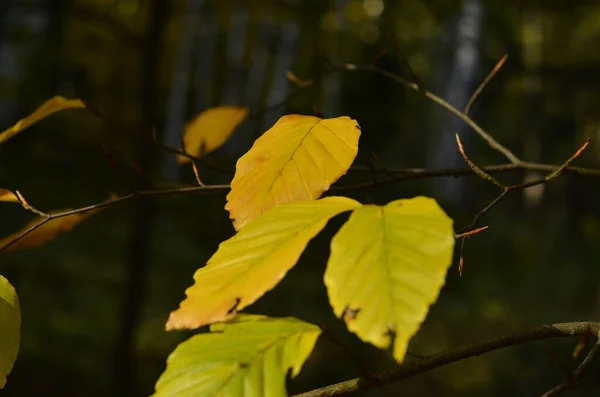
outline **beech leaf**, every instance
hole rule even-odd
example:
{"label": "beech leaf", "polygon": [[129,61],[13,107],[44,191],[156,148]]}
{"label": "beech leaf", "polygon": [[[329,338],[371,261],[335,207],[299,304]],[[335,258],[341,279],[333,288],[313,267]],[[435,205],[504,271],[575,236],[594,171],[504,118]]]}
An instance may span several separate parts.
{"label": "beech leaf", "polygon": [[[195,157],[214,151],[223,145],[238,125],[247,117],[249,111],[248,107],[228,106],[218,106],[202,112],[186,125],[184,132],[183,139],[184,146],[187,153]],[[187,157],[182,155],[178,155],[178,162],[182,164],[192,161]]]}
{"label": "beech leaf", "polygon": [[329,219],[340,213],[357,207],[361,204],[346,197],[329,197],[319,200],[294,202],[276,206],[248,225],[231,238],[220,244],[216,253],[211,257],[206,266],[197,270],[194,276],[195,284],[186,290],[186,299],[181,302],[179,309],[171,313],[166,326],[168,330],[186,328],[192,329],[233,317],[240,310],[254,302],[266,292],[274,287],[296,263],[309,241],[323,229]]}
{"label": "beech leaf", "polygon": [[16,124],[0,133],[0,144],[1,144],[39,121],[57,112],[63,110],[81,108],[85,108],[85,104],[79,99],[67,99],[61,96],[55,96],[45,102],[32,113],[26,117],[18,121]]}
{"label": "beech leaf", "polygon": [[295,377],[310,354],[321,331],[317,326],[292,318],[284,318],[278,319],[255,315],[240,315],[230,322],[212,325],[210,333],[196,335],[179,345],[168,358],[166,370],[158,380],[153,397],[214,397],[220,396],[237,397],[283,397],[287,395],[285,386],[287,373],[291,368],[291,376]]}
{"label": "beech leaf", "polygon": [[402,362],[410,339],[418,330],[431,305],[436,299],[444,283],[447,271],[452,261],[454,242],[453,222],[432,198],[420,197],[410,199],[396,200],[384,206],[366,205],[354,210],[348,221],[342,226],[331,242],[331,252],[324,278],[330,301],[336,316],[343,318],[348,328],[363,340],[381,348],[388,348],[394,335],[393,355],[398,362]]}
{"label": "beech leaf", "polygon": [[0,202],[11,202],[20,203],[20,202],[17,196],[11,191],[7,189],[0,189]]}
{"label": "beech leaf", "polygon": [[0,390],[4,387],[6,383],[7,377],[11,371],[18,355],[20,340],[21,317],[18,297],[13,287],[4,277],[0,275]]}
{"label": "beech leaf", "polygon": [[286,202],[317,199],[336,181],[347,172],[357,154],[360,128],[356,121],[348,117],[326,119],[310,116],[288,115],[280,118],[274,126],[257,139],[251,149],[238,160],[235,175],[231,183],[231,190],[227,197],[226,211],[228,210],[236,230],[274,206]]}

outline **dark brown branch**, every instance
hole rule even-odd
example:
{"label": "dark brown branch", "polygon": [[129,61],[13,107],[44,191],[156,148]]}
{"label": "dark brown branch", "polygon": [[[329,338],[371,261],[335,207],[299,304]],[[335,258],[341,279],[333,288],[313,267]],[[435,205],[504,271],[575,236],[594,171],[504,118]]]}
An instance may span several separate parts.
{"label": "dark brown branch", "polygon": [[[499,349],[532,341],[560,337],[571,337],[592,334],[600,338],[600,322],[574,322],[540,326],[502,337],[494,338],[475,343],[462,346],[425,357],[419,361],[407,362],[393,370],[379,374],[357,378],[300,394],[293,397],[330,397],[342,395],[357,391],[367,390],[379,387],[417,375],[458,361]],[[591,358],[584,367],[580,366],[580,375],[591,363]]]}
{"label": "dark brown branch", "polygon": [[594,361],[600,353],[600,338],[595,345],[588,354],[582,362],[568,379],[542,395],[542,397],[546,397],[557,396],[570,389],[577,388],[579,379],[582,375],[590,366]]}

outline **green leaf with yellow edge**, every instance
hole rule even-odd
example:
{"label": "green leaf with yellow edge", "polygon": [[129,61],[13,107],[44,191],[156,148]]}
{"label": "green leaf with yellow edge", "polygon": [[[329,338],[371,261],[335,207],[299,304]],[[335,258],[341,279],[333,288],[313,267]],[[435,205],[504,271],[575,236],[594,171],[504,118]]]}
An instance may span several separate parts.
{"label": "green leaf with yellow edge", "polygon": [[70,109],[85,108],[85,104],[79,99],[67,99],[61,96],[55,96],[42,104],[41,106],[28,116],[20,120],[13,126],[0,133],[0,144],[4,143],[4,142],[41,120],[59,111]]}
{"label": "green leaf with yellow edge", "polygon": [[336,181],[347,172],[357,154],[360,128],[356,121],[348,117],[326,119],[310,116],[288,115],[280,118],[275,125],[256,140],[252,148],[238,160],[235,175],[231,183],[231,190],[227,197],[226,211],[228,210],[236,230],[277,204],[296,201],[317,199]]}
{"label": "green leaf with yellow edge", "polygon": [[7,189],[4,189],[0,188],[0,202],[9,202],[20,203],[20,202],[17,196],[11,191]]}
{"label": "green leaf with yellow edge", "polygon": [[222,243],[215,254],[211,257],[206,266],[197,270],[194,276],[195,284],[186,290],[187,298],[181,302],[179,309],[171,313],[166,326],[167,330],[187,328],[192,329],[208,324],[225,320],[234,316],[236,312],[253,303],[266,292],[274,287],[296,263],[309,241],[323,229],[329,219],[342,212],[351,210],[362,205],[356,201],[343,197],[328,197],[321,200],[294,202],[276,206],[242,229],[236,235]]}
{"label": "green leaf with yellow edge", "polygon": [[381,348],[388,348],[394,334],[393,355],[398,362],[402,362],[410,339],[418,330],[426,315],[430,306],[436,299],[444,283],[447,271],[452,261],[454,242],[453,222],[432,198],[421,197],[392,201],[385,206],[366,205],[355,210],[331,241],[331,253],[325,274],[325,280],[330,302],[336,315],[343,318],[348,328],[363,340]]}
{"label": "green leaf with yellow edge", "polygon": [[21,318],[19,303],[17,295],[13,287],[4,277],[0,275],[0,390],[5,386],[8,374],[10,373],[16,360],[19,349]]}
{"label": "green leaf with yellow edge", "polygon": [[[238,125],[247,117],[249,111],[248,107],[228,106],[218,106],[202,112],[195,118],[187,124],[184,131],[183,140],[184,147],[187,153],[193,156],[198,157],[203,154],[211,152],[217,149],[223,145]],[[187,157],[182,155],[178,155],[178,162],[181,164],[192,161]]]}
{"label": "green leaf with yellow edge", "polygon": [[241,314],[230,322],[211,326],[211,333],[195,335],[178,346],[168,358],[166,370],[158,380],[153,397],[211,397],[215,396],[242,397],[282,397],[287,395],[285,385],[287,372],[291,368],[291,376],[295,377],[310,354],[321,331],[317,326],[292,318],[270,318],[263,316]]}

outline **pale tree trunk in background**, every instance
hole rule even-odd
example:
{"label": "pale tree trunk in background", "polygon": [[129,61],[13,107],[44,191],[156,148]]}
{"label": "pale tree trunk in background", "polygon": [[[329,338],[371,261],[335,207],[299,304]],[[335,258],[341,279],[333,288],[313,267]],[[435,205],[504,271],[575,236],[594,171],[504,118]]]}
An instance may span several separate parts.
{"label": "pale tree trunk in background", "polygon": [[[443,68],[441,75],[441,95],[451,104],[459,109],[464,109],[472,93],[478,82],[480,58],[484,12],[481,0],[465,0],[461,14],[456,18],[454,31],[455,39],[452,44],[454,51],[453,58],[449,68]],[[455,137],[455,132],[460,134],[464,144],[468,146],[473,134],[465,125],[463,121],[445,111],[435,126],[430,152],[428,156],[428,168],[454,168],[464,166],[464,162],[457,148]],[[460,179],[448,179],[437,179],[433,186],[434,194],[456,204],[460,201],[463,195],[464,180]]]}
{"label": "pale tree trunk in background", "polygon": [[[168,110],[166,116],[165,127],[162,139],[165,145],[175,148],[181,147],[181,136],[186,119],[187,99],[187,93],[192,65],[192,60],[194,45],[194,41],[197,37],[196,31],[199,29],[199,12],[204,0],[187,0],[186,8],[184,12],[179,51],[175,65],[174,65],[168,102]],[[162,171],[164,177],[168,180],[174,181],[179,179],[179,166],[174,155],[170,153],[165,153],[163,158]]]}
{"label": "pale tree trunk in background", "polygon": [[[541,157],[541,145],[539,139],[540,127],[542,113],[541,108],[542,78],[538,72],[542,62],[543,28],[542,20],[543,14],[537,6],[530,6],[524,10],[523,19],[522,47],[525,72],[523,79],[524,109],[526,109],[523,122],[523,157],[529,161],[539,161]],[[541,184],[531,188],[523,190],[523,199],[527,205],[532,206],[538,205],[543,196],[545,185]],[[540,174],[536,172],[528,172],[524,175],[526,181],[541,178]]]}

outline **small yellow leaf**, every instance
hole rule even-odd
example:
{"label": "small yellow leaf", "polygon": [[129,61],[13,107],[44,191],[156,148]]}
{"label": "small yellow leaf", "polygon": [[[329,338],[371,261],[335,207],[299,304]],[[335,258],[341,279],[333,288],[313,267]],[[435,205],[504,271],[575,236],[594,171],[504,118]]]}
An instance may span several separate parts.
{"label": "small yellow leaf", "polygon": [[187,298],[180,303],[180,308],[171,313],[166,326],[168,330],[187,328],[192,329],[233,317],[238,311],[251,304],[276,285],[295,264],[308,243],[326,224],[329,219],[338,214],[360,206],[360,203],[346,197],[328,197],[320,200],[295,202],[276,206],[238,232],[235,236],[221,243],[217,251],[208,262],[206,266],[197,270],[194,276],[195,284],[186,291]]}
{"label": "small yellow leaf", "polygon": [[4,277],[0,275],[0,390],[5,386],[7,378],[11,371],[18,354],[20,341],[21,316],[18,297],[13,287]]}
{"label": "small yellow leaf", "polygon": [[20,203],[20,202],[16,195],[11,191],[7,189],[0,189],[0,202],[11,202]]}
{"label": "small yellow leaf", "polygon": [[[248,107],[226,106],[219,106],[204,111],[186,125],[183,138],[184,147],[187,153],[198,158],[202,154],[211,152],[221,147],[240,123],[247,117],[249,111]],[[178,155],[178,162],[182,164],[192,161],[183,155]]]}
{"label": "small yellow leaf", "polygon": [[332,239],[330,256],[325,274],[325,280],[330,302],[337,316],[344,319],[348,328],[363,340],[381,348],[388,348],[395,334],[393,350],[394,357],[399,362],[403,361],[410,338],[417,332],[431,305],[436,299],[444,283],[447,270],[451,263],[455,241],[452,221],[432,198],[421,197],[394,201],[383,207],[371,205],[366,205],[354,210],[349,219]]}
{"label": "small yellow leaf", "polygon": [[289,115],[281,117],[275,125],[256,140],[252,148],[238,160],[235,175],[231,183],[231,190],[227,197],[227,203],[225,207],[229,212],[236,230],[277,204],[302,200],[315,200],[346,172],[357,155],[360,127],[356,121],[346,116],[330,119],[323,119],[311,116]]}
{"label": "small yellow leaf", "polygon": [[[55,239],[61,234],[68,232],[81,222],[101,210],[99,209],[92,210],[52,219],[25,236],[14,243],[10,243],[20,235],[41,222],[46,218],[38,217],[31,221],[19,231],[8,236],[0,240],[0,250],[7,245],[12,244],[3,250],[9,252],[25,249],[36,248],[45,244]],[[55,214],[70,211],[68,210],[53,211],[49,214]],[[116,197],[111,195],[111,200]]]}
{"label": "small yellow leaf", "polygon": [[0,133],[0,144],[11,138],[15,135],[41,120],[59,111],[63,110],[79,108],[85,108],[85,104],[79,99],[69,99],[59,96],[55,96],[42,104],[41,106],[28,116],[20,120],[13,126]]}

